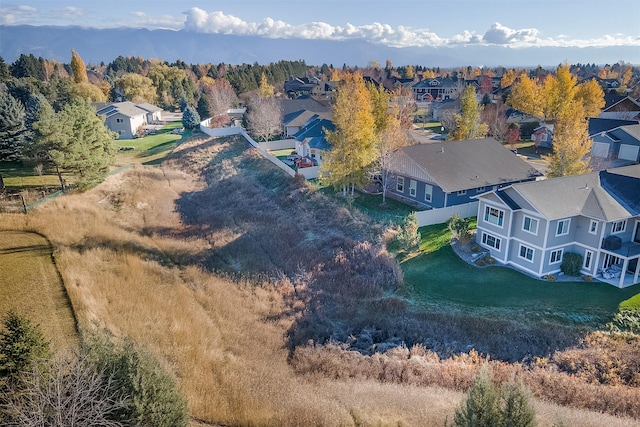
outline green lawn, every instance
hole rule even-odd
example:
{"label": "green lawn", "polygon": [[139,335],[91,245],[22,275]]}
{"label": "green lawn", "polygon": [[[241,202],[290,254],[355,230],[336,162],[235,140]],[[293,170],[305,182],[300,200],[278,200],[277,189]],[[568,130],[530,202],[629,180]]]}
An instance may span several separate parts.
{"label": "green lawn", "polygon": [[410,299],[431,308],[448,310],[452,309],[477,314],[492,314],[517,318],[558,321],[590,325],[601,325],[609,320],[617,312],[619,304],[640,292],[640,284],[621,290],[607,284],[596,282],[548,282],[535,279],[509,268],[494,266],[480,269],[470,265],[461,260],[449,246],[449,234],[444,224],[420,228],[422,235],[421,254],[407,259],[401,263]]}
{"label": "green lawn", "polygon": [[121,150],[117,156],[117,163],[120,165],[127,163],[158,164],[176,147],[181,140],[184,140],[191,135],[191,131],[186,130],[182,135],[171,133],[174,128],[182,127],[182,121],[175,121],[167,124],[155,134],[136,139],[116,141],[119,147],[127,148],[132,146],[133,150]]}
{"label": "green lawn", "polygon": [[20,162],[0,162],[0,173],[3,177],[5,185],[9,188],[31,188],[54,187],[59,187],[59,180],[53,169],[44,168],[42,177],[37,173],[33,165],[27,165]]}

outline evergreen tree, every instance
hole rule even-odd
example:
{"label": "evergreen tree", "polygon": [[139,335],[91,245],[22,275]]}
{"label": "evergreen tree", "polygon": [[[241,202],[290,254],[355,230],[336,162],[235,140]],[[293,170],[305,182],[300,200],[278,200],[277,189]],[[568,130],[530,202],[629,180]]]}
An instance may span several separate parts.
{"label": "evergreen tree", "polygon": [[63,188],[64,184],[61,177],[60,170],[71,172],[76,177],[76,185],[82,190],[95,186],[106,177],[117,149],[114,143],[116,134],[107,129],[104,124],[104,118],[96,115],[93,107],[85,101],[76,99],[53,116],[45,117],[33,125],[37,135],[37,151],[44,153],[56,168]]}
{"label": "evergreen tree", "polygon": [[187,106],[184,111],[182,120],[183,124],[186,129],[196,129],[199,125],[201,120],[199,115],[197,111],[191,106]]}
{"label": "evergreen tree", "polygon": [[529,401],[529,392],[522,384],[508,383],[502,389],[502,422],[501,427],[535,427],[535,412]]}
{"label": "evergreen tree", "polygon": [[0,57],[0,82],[4,82],[8,81],[11,76],[8,65],[5,63],[4,58]]}
{"label": "evergreen tree", "polygon": [[0,161],[14,161],[19,159],[21,155],[25,141],[26,134],[25,119],[25,112],[24,107],[21,102],[16,99],[4,90],[0,90]]}
{"label": "evergreen tree", "polygon": [[454,427],[499,427],[501,424],[501,417],[499,403],[499,394],[492,383],[486,368],[483,368],[474,381],[473,384],[460,408],[455,411],[454,422]]}
{"label": "evergreen tree", "polygon": [[19,382],[19,378],[22,373],[31,369],[38,360],[48,358],[50,354],[49,345],[38,326],[33,324],[29,319],[20,316],[11,310],[3,320],[3,329],[0,333],[0,391],[6,392],[8,388],[13,387]]}
{"label": "evergreen tree", "polygon": [[198,99],[197,110],[198,113],[201,118],[207,118],[212,117],[211,109],[208,97],[206,95],[202,94]]}

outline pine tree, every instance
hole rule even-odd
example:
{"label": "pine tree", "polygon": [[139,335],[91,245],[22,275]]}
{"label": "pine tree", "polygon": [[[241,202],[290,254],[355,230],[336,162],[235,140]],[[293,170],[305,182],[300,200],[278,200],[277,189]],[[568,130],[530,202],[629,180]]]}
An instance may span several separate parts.
{"label": "pine tree", "polygon": [[529,392],[522,384],[510,383],[502,387],[502,422],[501,427],[535,427],[535,412],[529,401]]}
{"label": "pine tree", "polygon": [[187,106],[184,111],[182,120],[183,124],[186,129],[194,129],[198,127],[200,122],[200,117],[197,111],[191,106]]}
{"label": "pine tree", "polygon": [[[46,155],[58,171],[61,180],[60,170],[64,170],[73,174],[76,179],[76,185],[82,190],[95,186],[106,177],[117,149],[114,143],[116,134],[108,130],[104,124],[104,118],[96,115],[93,107],[85,101],[76,99],[53,116],[46,117],[34,124],[34,128],[37,133],[37,151]],[[65,184],[61,181],[63,188]]]}
{"label": "pine tree", "polygon": [[72,49],[71,54],[72,54],[71,61],[71,67],[74,80],[75,84],[82,83],[88,83],[88,78],[85,64],[82,59],[74,49]]}
{"label": "pine tree", "polygon": [[492,383],[486,368],[483,368],[474,381],[473,384],[460,408],[455,411],[454,420],[454,427],[499,427],[501,423],[500,405],[499,394]]}
{"label": "pine tree", "polygon": [[0,161],[14,161],[19,159],[22,153],[26,135],[25,118],[25,109],[21,102],[16,99],[6,91],[0,89]]}

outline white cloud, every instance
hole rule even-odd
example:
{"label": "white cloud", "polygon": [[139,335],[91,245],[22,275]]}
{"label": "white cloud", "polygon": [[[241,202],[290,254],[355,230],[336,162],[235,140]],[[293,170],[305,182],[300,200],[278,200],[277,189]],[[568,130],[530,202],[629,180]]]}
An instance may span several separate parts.
{"label": "white cloud", "polygon": [[170,15],[164,15],[158,16],[150,15],[144,12],[131,12],[134,18],[134,22],[130,25],[134,27],[160,29],[168,29],[177,30],[183,28],[183,22]]}
{"label": "white cloud", "polygon": [[516,44],[524,44],[535,43],[539,31],[536,29],[525,29],[515,30],[502,25],[496,22],[491,27],[484,35],[483,40],[489,44],[509,45]]}
{"label": "white cloud", "polygon": [[63,16],[67,19],[69,19],[73,20],[83,18],[84,14],[83,10],[79,8],[69,6],[71,7],[65,7],[62,12]]}
{"label": "white cloud", "polygon": [[413,28],[401,26],[394,28],[389,25],[375,22],[371,24],[357,26],[348,23],[343,26],[336,26],[322,22],[313,22],[295,25],[270,18],[266,18],[260,22],[248,22],[236,16],[226,14],[221,11],[210,12],[194,7],[185,12],[186,18],[184,25],[186,31],[217,34],[250,35],[272,38],[293,38],[335,40],[360,39],[393,47],[439,47],[465,45],[500,45],[508,47],[537,47],[640,46],[640,38],[621,35],[606,35],[599,38],[585,40],[581,39],[571,39],[565,35],[559,35],[554,38],[541,38],[537,28],[513,29],[496,22],[482,36],[468,30],[449,38],[445,38],[427,29]]}
{"label": "white cloud", "polygon": [[23,5],[15,6],[0,7],[0,25],[17,25],[29,22],[34,16],[37,12],[37,9],[31,6]]}

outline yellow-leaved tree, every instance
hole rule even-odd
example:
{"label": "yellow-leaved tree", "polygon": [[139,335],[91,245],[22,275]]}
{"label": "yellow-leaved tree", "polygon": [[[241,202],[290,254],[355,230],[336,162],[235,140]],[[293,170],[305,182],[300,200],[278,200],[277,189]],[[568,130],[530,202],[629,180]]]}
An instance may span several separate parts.
{"label": "yellow-leaved tree", "polygon": [[541,92],[537,86],[536,81],[528,76],[524,71],[518,78],[516,82],[512,85],[510,93],[507,99],[506,104],[517,110],[521,111],[527,114],[538,117],[542,115]]}
{"label": "yellow-leaved tree", "polygon": [[334,130],[326,132],[327,138],[331,145],[331,149],[327,154],[321,168],[321,177],[326,184],[331,185],[336,189],[341,189],[345,197],[349,189],[353,195],[354,185],[363,184],[366,178],[367,169],[375,158],[375,126],[370,93],[365,85],[362,75],[358,73],[345,73],[334,97],[332,106]]}
{"label": "yellow-leaved tree", "polygon": [[263,72],[261,76],[261,81],[259,87],[259,92],[261,97],[264,98],[268,98],[274,95],[274,86],[268,83],[267,77],[266,76],[264,72]]}
{"label": "yellow-leaved tree", "polygon": [[545,79],[543,85],[543,96],[542,100],[543,108],[543,117],[548,121],[556,121],[560,115],[574,99],[576,91],[577,78],[572,75],[567,64],[563,64],[558,67],[555,75],[549,74]]}
{"label": "yellow-leaved tree", "polygon": [[600,113],[605,104],[604,93],[599,83],[594,79],[587,80],[588,81],[578,85],[574,97],[582,103],[586,117],[597,117]]}
{"label": "yellow-leaved tree", "polygon": [[592,144],[588,134],[588,123],[585,117],[584,109],[582,105],[579,101],[572,101],[561,111],[557,119],[554,130],[553,143],[553,150],[552,154],[543,157],[548,163],[547,177],[558,177],[570,175],[577,175],[586,173],[590,171],[589,164],[589,155]]}
{"label": "yellow-leaved tree", "polygon": [[86,67],[84,62],[77,52],[72,48],[71,66],[73,77],[75,83],[84,83],[88,82],[88,78],[86,70]]}
{"label": "yellow-leaved tree", "polygon": [[484,108],[477,101],[475,88],[472,86],[467,86],[464,90],[461,99],[461,113],[454,116],[456,127],[449,135],[449,140],[458,140],[477,139],[486,137],[488,130],[488,125],[481,122],[481,115]]}

